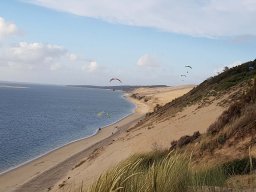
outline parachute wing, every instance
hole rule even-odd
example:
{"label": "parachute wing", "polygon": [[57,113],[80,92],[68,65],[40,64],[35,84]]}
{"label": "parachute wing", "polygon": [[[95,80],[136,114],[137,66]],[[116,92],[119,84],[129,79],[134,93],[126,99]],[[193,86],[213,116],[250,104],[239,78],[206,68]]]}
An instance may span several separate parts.
{"label": "parachute wing", "polygon": [[184,66],[191,69],[192,69],[192,67],[188,65]]}
{"label": "parachute wing", "polygon": [[116,78],[111,78],[109,82],[115,81],[119,81],[121,84],[122,82],[120,79]]}
{"label": "parachute wing", "polygon": [[181,75],[181,77],[188,77],[185,75]]}

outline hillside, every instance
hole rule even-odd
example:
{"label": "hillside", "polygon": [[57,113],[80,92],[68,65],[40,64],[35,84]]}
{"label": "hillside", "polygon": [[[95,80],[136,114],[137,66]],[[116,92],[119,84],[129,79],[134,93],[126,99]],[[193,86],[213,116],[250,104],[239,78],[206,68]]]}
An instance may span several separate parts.
{"label": "hillside", "polygon": [[218,106],[227,107],[234,102],[240,99],[245,91],[253,84],[251,80],[256,74],[256,60],[254,60],[232,68],[227,69],[220,74],[209,78],[194,88],[186,94],[178,98],[171,101],[163,106],[156,106],[153,113],[148,113],[144,121],[139,124],[147,124],[152,121],[156,121],[157,122],[166,120],[175,115],[176,113],[189,106],[195,105],[199,108],[209,105],[216,101]]}
{"label": "hillside", "polygon": [[[119,127],[120,132],[111,135],[110,139],[97,145],[83,158],[78,160],[73,168],[67,171],[54,186],[49,186],[52,191],[74,191],[72,189],[79,191],[84,191],[94,183],[95,191],[109,191],[123,187],[126,181],[137,182],[136,186],[140,188],[143,182],[153,186],[162,185],[156,191],[174,188],[170,191],[180,191],[181,181],[186,183],[182,189],[188,190],[191,186],[198,187],[207,185],[224,186],[231,179],[237,175],[230,177],[232,166],[237,165],[248,174],[248,148],[254,141],[251,137],[255,132],[254,122],[255,114],[255,99],[254,95],[255,85],[253,78],[256,74],[256,60],[227,70],[220,74],[207,80],[183,94],[184,88],[173,89],[167,88],[170,94],[162,93],[169,98],[165,103],[157,102],[161,100],[160,88],[156,88],[155,93],[152,88],[135,90],[131,93],[131,100],[136,103],[141,113],[140,105],[144,106],[143,116],[151,106],[155,106],[153,110],[147,113],[144,118],[123,129]],[[171,174],[175,176],[181,172],[189,173],[172,182],[164,179]],[[173,150],[184,163],[175,165],[176,158],[173,154]],[[250,148],[251,157],[256,154],[253,144]],[[128,188],[120,191],[135,191],[137,190]],[[128,183],[124,186],[135,186],[134,183]],[[158,179],[154,180],[154,174],[159,175]],[[183,95],[177,98],[172,96],[177,94]],[[234,122],[233,130],[228,128]],[[139,176],[142,171],[145,177]],[[220,167],[226,163],[225,168]],[[252,165],[255,159],[252,158]],[[183,159],[184,151],[186,155]],[[202,168],[200,165],[207,166]],[[100,179],[104,180],[102,184]],[[101,178],[95,183],[99,177]]]}
{"label": "hillside", "polygon": [[[214,188],[210,190],[215,191],[227,190],[230,191],[240,190],[244,187],[248,189],[256,187],[256,176],[251,174],[256,167],[256,76],[256,61],[252,61],[227,70],[216,76],[208,79],[183,96],[172,101],[163,106],[156,106],[154,111],[147,114],[147,117],[130,130],[135,132],[146,128],[150,130],[155,129],[159,124],[164,125],[165,122],[174,123],[178,125],[176,120],[183,120],[189,114],[181,116],[182,111],[186,111],[190,108],[193,107],[192,115],[200,113],[203,109],[215,104],[223,108],[223,112],[209,125],[205,133],[203,132],[195,131],[197,124],[191,124],[187,128],[195,132],[192,136],[187,135],[183,136],[178,139],[171,142],[170,149],[159,154],[160,146],[155,146],[156,151],[150,154],[143,154],[135,158],[133,157],[127,160],[128,166],[132,165],[127,171],[122,163],[115,169],[111,170],[103,177],[107,176],[105,182],[114,183],[118,186],[131,191],[142,187],[141,182],[137,182],[138,179],[146,183],[153,192],[155,184],[156,191],[189,191],[207,191],[211,189],[198,190],[198,187],[203,189],[202,186],[224,186],[234,189]],[[176,157],[169,156],[170,151],[176,151],[175,154],[193,154],[190,158],[189,163],[182,158],[183,166],[175,164],[176,160],[171,159]],[[137,166],[148,167],[142,169],[148,176],[144,178],[136,175],[136,171],[129,171],[132,169],[137,170]],[[98,187],[104,185],[102,177],[93,186],[92,191],[97,191]],[[110,179],[112,174],[117,179],[119,175],[118,169],[122,169],[121,179],[117,181]],[[135,177],[132,181],[124,182],[128,177]],[[188,172],[187,175],[179,175],[180,172]],[[152,177],[152,174],[156,174],[155,182]],[[173,174],[180,178],[177,181]],[[205,117],[201,114],[201,121]],[[193,189],[187,189],[193,185]],[[150,173],[153,169],[155,173]],[[134,189],[129,187],[134,185]]]}
{"label": "hillside", "polygon": [[203,160],[221,163],[228,160],[232,160],[238,158],[244,158],[248,156],[250,147],[250,152],[253,157],[256,157],[256,136],[255,138],[256,132],[256,78],[253,79],[252,85],[248,87],[246,91],[242,93],[239,98],[230,105],[218,118],[215,122],[210,125],[205,134],[201,135],[196,133],[192,136],[183,136],[178,140],[172,142],[171,149],[186,150],[190,149],[190,150],[194,151],[194,158],[200,164]]}

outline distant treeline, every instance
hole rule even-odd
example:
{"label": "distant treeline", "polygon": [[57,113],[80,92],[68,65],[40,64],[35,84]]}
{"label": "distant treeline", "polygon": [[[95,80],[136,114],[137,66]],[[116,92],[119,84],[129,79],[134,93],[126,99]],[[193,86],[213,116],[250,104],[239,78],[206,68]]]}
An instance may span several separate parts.
{"label": "distant treeline", "polygon": [[138,88],[152,88],[165,87],[169,87],[166,85],[158,85],[142,86],[131,86],[127,85],[119,86],[101,86],[85,85],[66,85],[69,86],[76,87],[89,88],[104,89],[120,90],[123,91],[131,91]]}

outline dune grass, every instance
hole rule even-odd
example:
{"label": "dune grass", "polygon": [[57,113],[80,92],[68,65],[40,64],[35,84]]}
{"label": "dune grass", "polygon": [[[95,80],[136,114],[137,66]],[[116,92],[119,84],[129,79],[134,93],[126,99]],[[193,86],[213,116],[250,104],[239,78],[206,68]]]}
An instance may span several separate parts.
{"label": "dune grass", "polygon": [[205,169],[194,171],[191,166],[190,159],[187,155],[162,152],[158,151],[139,155],[135,155],[122,162],[99,177],[99,179],[86,191],[93,192],[108,192],[112,191],[125,192],[163,192],[167,191],[170,192],[193,191],[203,186],[222,186],[227,178],[221,168]]}

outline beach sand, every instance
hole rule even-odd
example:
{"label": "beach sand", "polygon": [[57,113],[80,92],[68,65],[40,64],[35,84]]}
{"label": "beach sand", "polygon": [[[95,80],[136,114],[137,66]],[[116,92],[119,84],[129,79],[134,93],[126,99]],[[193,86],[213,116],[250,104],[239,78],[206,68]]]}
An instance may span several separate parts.
{"label": "beach sand", "polygon": [[75,191],[83,185],[85,189],[92,184],[103,172],[114,166],[119,162],[137,153],[143,153],[158,149],[169,149],[171,141],[178,139],[182,136],[187,135],[191,135],[196,131],[205,132],[211,123],[213,123],[219,115],[223,112],[224,108],[217,106],[216,102],[212,104],[212,105],[198,109],[197,106],[192,106],[185,109],[169,119],[165,121],[156,123],[152,122],[151,126],[145,127],[139,127],[123,133],[119,135],[117,139],[106,146],[99,148],[98,150],[91,154],[91,158],[84,159],[84,162],[80,166],[73,170],[70,170],[54,187],[51,191],[56,191],[61,192],[70,190]]}
{"label": "beach sand", "polygon": [[[186,86],[184,87],[178,87],[154,89],[151,88],[134,91],[137,93],[150,96],[152,100],[146,102],[128,97],[131,102],[135,103],[137,107],[135,113],[116,123],[99,131],[95,136],[72,143],[49,153],[41,157],[26,164],[1,175],[0,176],[0,191],[3,192],[17,191],[21,192],[40,191],[65,191],[70,189],[74,189],[80,186],[82,182],[86,187],[90,184],[104,171],[124,159],[135,153],[148,151],[158,147],[169,147],[171,140],[175,139],[185,134],[188,134],[198,130],[202,131],[206,129],[209,124],[214,121],[217,116],[224,110],[219,107],[213,105],[196,112],[195,106],[186,109],[175,117],[167,121],[154,125],[154,122],[151,129],[143,127],[129,132],[127,130],[137,124],[152,107],[157,104],[163,105],[173,99],[182,95],[192,89],[194,86]],[[191,121],[195,126],[191,128]]]}

